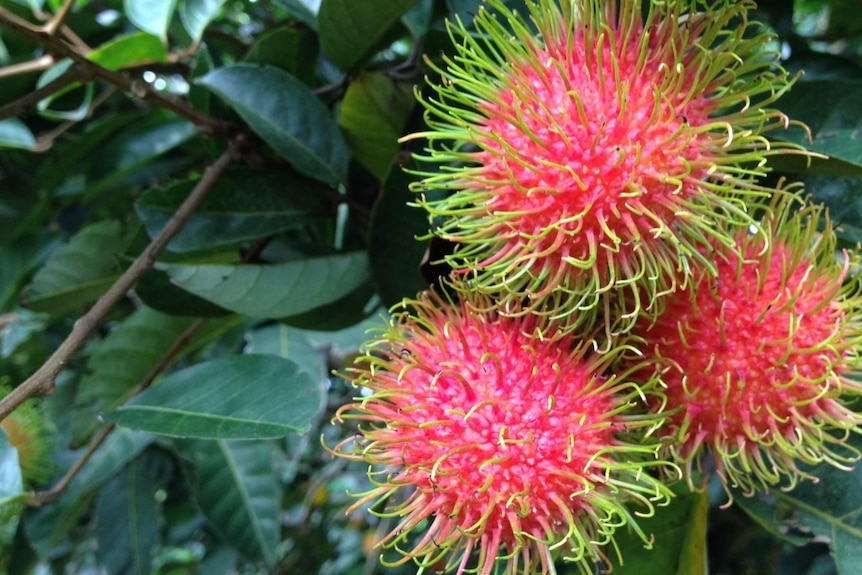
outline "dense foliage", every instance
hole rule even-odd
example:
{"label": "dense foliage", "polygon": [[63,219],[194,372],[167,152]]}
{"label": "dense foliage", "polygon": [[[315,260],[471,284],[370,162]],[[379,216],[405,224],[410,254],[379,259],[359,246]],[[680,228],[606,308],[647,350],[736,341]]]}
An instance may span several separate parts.
{"label": "dense foliage", "polygon": [[[392,528],[391,520],[360,512],[345,516],[352,494],[369,489],[365,464],[333,458],[320,443],[332,446],[355,430],[329,424],[337,410],[359,392],[331,373],[350,365],[369,328],[382,327],[387,308],[427,287],[446,267],[432,265],[447,253],[444,243],[415,240],[428,232],[426,214],[410,205],[412,173],[442,168],[417,165],[410,155],[425,146],[419,138],[399,144],[399,137],[427,129],[413,89],[434,96],[423,80],[452,48],[443,22],[457,16],[469,27],[480,0],[9,0],[0,7],[0,384],[2,388],[0,446],[0,573],[413,573],[416,567],[383,568],[373,543]],[[849,575],[862,572],[862,469],[844,471],[826,467],[809,470],[820,482],[803,481],[793,491],[735,497],[731,507],[720,484],[700,494],[678,485],[679,496],[640,525],[656,538],[649,551],[637,535],[622,528],[616,540],[625,561],[614,573]],[[842,248],[862,241],[862,20],[855,0],[763,0],[755,16],[773,31],[786,69],[805,73],[774,106],[811,129],[769,133],[823,155],[810,160],[800,156],[775,158],[767,183],[804,181],[806,193],[829,206]]]}

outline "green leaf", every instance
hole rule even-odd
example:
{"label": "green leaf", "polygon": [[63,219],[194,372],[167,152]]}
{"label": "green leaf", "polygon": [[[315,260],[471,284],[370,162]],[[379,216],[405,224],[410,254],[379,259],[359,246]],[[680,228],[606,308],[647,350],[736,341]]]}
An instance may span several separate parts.
{"label": "green leaf", "polygon": [[397,167],[389,175],[384,185],[383,195],[376,203],[372,212],[369,230],[369,260],[374,280],[385,306],[393,306],[405,297],[414,297],[418,292],[428,288],[428,282],[420,275],[420,265],[426,252],[427,242],[416,241],[416,237],[428,233],[427,215],[424,211],[407,205],[414,197],[407,187],[416,177]]}
{"label": "green leaf", "polygon": [[6,310],[16,306],[19,296],[20,287],[32,270],[38,266],[61,245],[59,240],[55,239],[53,235],[44,232],[39,235],[24,236],[14,241],[6,243],[0,243],[0,309]]}
{"label": "green leaf", "polygon": [[339,129],[325,105],[298,79],[285,71],[268,66],[261,67],[248,64],[237,64],[216,69],[197,81],[207,87],[229,104],[258,135],[299,172],[333,186],[345,182],[349,157],[349,152]]}
{"label": "green leaf", "polygon": [[307,375],[299,373],[296,364],[280,357],[268,355],[244,355],[222,358],[190,367],[166,376],[159,384],[137,396],[118,409],[105,415],[106,419],[121,425],[168,436],[219,439],[256,439],[281,437],[293,432],[306,432],[310,427],[310,421],[318,412],[321,400],[319,387]]}
{"label": "green leaf", "polygon": [[342,102],[340,122],[348,144],[355,157],[379,179],[383,180],[392,167],[394,158],[400,149],[398,139],[403,133],[404,127],[410,115],[415,100],[409,90],[404,90],[383,73],[362,73],[350,84]]}
{"label": "green leaf", "polygon": [[173,344],[176,339],[192,324],[193,319],[170,316],[144,307],[137,310],[118,325],[97,346],[87,361],[87,375],[82,378],[78,385],[77,402],[82,403],[98,402],[98,406],[106,407],[114,405],[135,388]]}
{"label": "green leaf", "polygon": [[222,535],[224,539],[251,560],[262,560],[271,567],[275,560],[275,548],[279,538],[279,515],[281,508],[281,490],[273,469],[273,448],[269,443],[252,441],[236,442],[217,440],[190,442],[182,447],[198,462],[198,483],[195,493],[196,500],[205,515]]}
{"label": "green leaf", "polygon": [[275,4],[288,12],[298,20],[304,23],[314,30],[317,30],[317,15],[319,11],[321,0],[273,0]]}
{"label": "green leaf", "polygon": [[325,51],[336,65],[345,70],[352,69],[372,52],[384,39],[389,31],[397,24],[400,18],[417,0],[366,0],[359,2],[352,0],[323,0],[318,18],[321,42]]}
{"label": "green leaf", "polygon": [[307,28],[293,25],[288,25],[268,31],[264,34],[253,44],[245,58],[245,62],[261,65],[269,65],[288,71],[309,86],[313,84],[316,72],[314,67],[307,64],[317,60],[319,45],[316,34]]}
{"label": "green leaf", "polygon": [[[259,169],[242,168],[225,173],[215,185],[179,235],[172,240],[169,249],[176,252],[183,252],[214,248],[281,232],[304,225],[314,218],[326,216],[327,208],[319,184],[289,173]],[[197,183],[197,179],[149,190],[136,203],[136,210],[151,237],[157,235]]]}
{"label": "green leaf", "polygon": [[180,19],[184,27],[191,37],[196,40],[201,38],[205,29],[220,13],[226,0],[183,0],[179,10]]}
{"label": "green leaf", "polygon": [[118,428],[111,433],[72,481],[64,494],[56,501],[28,515],[25,519],[25,527],[30,541],[42,556],[48,556],[55,547],[77,526],[81,516],[90,510],[90,501],[94,493],[112,478],[131,461],[137,458],[153,440],[154,436],[127,429]]}
{"label": "green leaf", "polygon": [[36,147],[36,140],[33,134],[24,122],[16,118],[10,118],[0,121],[0,147],[5,148],[15,148],[27,150],[34,150]]}
{"label": "green leaf", "polygon": [[706,575],[706,550],[707,518],[709,503],[706,489],[699,493],[689,492],[687,486],[681,484],[677,495],[668,506],[656,508],[653,518],[638,518],[638,524],[648,536],[654,537],[655,543],[652,549],[647,549],[641,539],[629,528],[620,528],[614,537],[623,561],[621,565],[614,565],[613,575]]}
{"label": "green leaf", "polygon": [[122,248],[121,228],[119,222],[105,221],[84,228],[74,236],[68,244],[57,250],[36,274],[27,289],[25,304],[33,310],[54,314],[58,314],[97,299],[110,287],[119,275],[116,259],[116,251]]}
{"label": "green leaf", "polygon": [[124,10],[126,15],[136,27],[143,31],[154,35],[165,40],[167,34],[167,30],[174,12],[177,0],[123,0]]}
{"label": "green leaf", "polygon": [[188,291],[226,309],[251,317],[268,318],[280,318],[295,315],[335,301],[347,295],[364,283],[369,278],[367,259],[365,252],[352,252],[270,265],[204,265],[158,264],[160,268],[165,270],[176,284]]}
{"label": "green leaf", "polygon": [[[38,102],[37,109],[43,117],[55,120],[80,121],[86,118],[92,101],[95,94],[94,89],[94,84],[88,82],[85,86],[75,81]],[[43,73],[37,82],[37,88],[43,87],[66,73],[73,64],[69,58],[61,61]],[[83,95],[76,108],[68,105],[69,101],[74,100],[73,95],[66,96],[77,89]],[[62,99],[63,108],[55,108],[51,106]]]}
{"label": "green leaf", "polygon": [[9,359],[19,347],[28,341],[32,336],[40,334],[45,328],[46,315],[33,313],[25,309],[19,309],[14,312],[13,319],[0,328],[0,358],[5,359]]}
{"label": "green leaf", "polygon": [[145,575],[152,573],[152,560],[159,538],[161,507],[157,502],[157,493],[163,486],[158,476],[159,456],[148,457],[145,453],[133,461],[101,490],[95,507],[96,533],[99,561],[109,573],[122,573]]}
{"label": "green leaf", "polygon": [[862,243],[862,195],[858,194],[862,186],[862,178],[810,176],[805,178],[805,190],[811,194],[813,201],[824,203],[829,209],[830,215],[836,227],[836,235],[851,244]]}
{"label": "green leaf", "polygon": [[[822,80],[811,82],[798,81],[790,91],[779,100],[778,107],[792,119],[802,121],[809,127],[814,145],[808,143],[807,135],[801,128],[793,127],[786,132],[773,132],[773,137],[798,143],[813,151],[828,155],[832,160],[828,162],[815,161],[813,167],[816,173],[850,176],[862,176],[862,108],[858,105],[862,97],[862,80]],[[776,167],[781,168],[784,164],[778,163]]]}
{"label": "green leaf", "polygon": [[118,70],[133,66],[152,63],[163,63],[167,61],[167,50],[159,38],[151,34],[140,32],[113,39],[93,50],[86,58],[110,70]]}
{"label": "green leaf", "polygon": [[196,296],[174,285],[166,273],[159,270],[150,270],[139,280],[134,289],[135,293],[144,304],[157,311],[174,316],[217,317],[226,315],[230,312],[202,298]]}
{"label": "green leaf", "polygon": [[309,375],[314,383],[319,384],[327,380],[327,367],[324,355],[325,349],[322,345],[314,344],[309,334],[302,330],[281,324],[274,324],[257,329],[249,333],[247,337],[248,342],[242,353],[247,354],[265,354],[277,356],[290,360],[296,364],[300,372]]}
{"label": "green leaf", "polygon": [[108,188],[122,183],[147,165],[198,135],[192,123],[175,117],[157,118],[141,122],[129,129],[124,130],[116,136],[94,151],[95,158],[88,176],[93,183],[87,191],[87,197],[92,198]]}
{"label": "green leaf", "polygon": [[[862,572],[862,492],[859,488],[862,483],[862,469],[858,465],[851,471],[844,471],[827,464],[822,464],[810,471],[818,478],[818,482],[802,481],[791,491],[775,490],[770,493],[781,507],[784,524],[809,529],[822,540],[829,542],[840,575],[855,575]],[[862,447],[862,439],[854,435],[850,441],[857,449]]]}

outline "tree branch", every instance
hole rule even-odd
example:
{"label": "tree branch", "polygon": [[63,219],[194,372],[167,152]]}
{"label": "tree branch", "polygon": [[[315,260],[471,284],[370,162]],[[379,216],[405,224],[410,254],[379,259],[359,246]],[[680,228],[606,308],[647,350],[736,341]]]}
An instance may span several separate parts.
{"label": "tree branch", "polygon": [[111,310],[152,266],[159,255],[183,228],[195,210],[229,165],[237,159],[247,144],[247,137],[239,134],[230,143],[229,147],[205,172],[196,186],[160,232],[117,281],[96,303],[90,310],[76,321],[71,332],[45,363],[31,376],[0,401],[0,422],[26,400],[36,396],[53,394],[55,387],[55,378],[84,343],[92,332],[101,324]]}
{"label": "tree branch", "polygon": [[54,65],[55,61],[53,56],[49,55],[44,55],[31,60],[6,66],[0,68],[0,79],[15,76],[17,75],[43,71]]}
{"label": "tree branch", "polygon": [[77,66],[77,72],[87,79],[95,79],[108,83],[161,107],[168,109],[194,123],[201,132],[213,135],[227,135],[235,131],[231,125],[202,113],[192,107],[182,100],[155,90],[144,81],[132,78],[121,72],[109,70],[87,59],[85,55],[65,42],[0,7],[0,26],[13,30],[28,38],[59,58],[70,58]]}

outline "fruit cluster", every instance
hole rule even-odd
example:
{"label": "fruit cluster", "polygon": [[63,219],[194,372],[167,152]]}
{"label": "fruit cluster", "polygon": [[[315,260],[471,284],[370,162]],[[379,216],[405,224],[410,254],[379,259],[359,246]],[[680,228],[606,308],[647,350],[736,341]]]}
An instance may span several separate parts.
{"label": "fruit cluster", "polygon": [[352,510],[372,503],[376,513],[396,518],[396,526],[382,541],[426,569],[481,573],[553,573],[556,558],[574,561],[585,574],[608,559],[604,546],[619,526],[629,525],[648,543],[636,520],[672,498],[670,485],[681,478],[697,490],[714,474],[731,493],[791,487],[821,461],[847,468],[860,456],[846,441],[862,421],[850,404],[862,391],[857,375],[862,334],[862,301],[857,252],[837,252],[834,232],[826,211],[802,198],[795,186],[768,179],[770,157],[808,152],[765,135],[794,123],[770,105],[794,84],[769,51],[772,36],[749,18],[752,2],[681,0],[641,4],[640,0],[526,0],[527,13],[518,14],[500,0],[486,0],[472,23],[449,23],[453,52],[427,64],[438,74],[423,97],[429,130],[405,137],[428,142],[418,161],[426,167],[414,191],[430,217],[432,234],[456,245],[446,261],[453,270],[443,289],[432,289],[394,310],[389,328],[369,343],[350,376],[368,394],[338,411],[338,421],[358,421],[358,433],[331,449],[336,455],[367,462],[374,488],[358,498]]}

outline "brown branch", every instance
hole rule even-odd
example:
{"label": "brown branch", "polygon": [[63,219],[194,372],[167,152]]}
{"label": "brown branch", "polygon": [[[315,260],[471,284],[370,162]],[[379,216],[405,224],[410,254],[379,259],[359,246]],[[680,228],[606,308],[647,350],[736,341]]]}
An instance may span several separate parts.
{"label": "brown branch", "polygon": [[21,116],[42,100],[56,93],[74,83],[82,80],[84,76],[74,67],[61,76],[55,79],[38,89],[0,108],[0,120],[8,118]]}
{"label": "brown branch", "polygon": [[202,133],[227,135],[235,131],[231,125],[202,113],[192,107],[183,100],[157,91],[142,80],[132,78],[121,72],[109,70],[87,59],[83,53],[61,40],[0,7],[0,26],[13,30],[28,38],[59,58],[70,58],[77,66],[77,71],[87,80],[93,79],[105,82],[161,107],[168,109],[192,122]]}
{"label": "brown branch", "polygon": [[99,447],[115,428],[115,424],[110,423],[103,427],[90,444],[85,452],[50,490],[29,493],[27,504],[35,507],[39,507],[54,501],[67,489],[71,482]]}
{"label": "brown branch", "polygon": [[74,4],[74,0],[65,0],[63,4],[58,11],[43,27],[43,31],[52,36],[56,34],[57,30],[61,27],[66,17]]}
{"label": "brown branch", "polygon": [[54,57],[50,55],[44,55],[31,60],[6,66],[0,68],[0,79],[28,73],[39,72],[43,71],[54,65],[55,61]]}
{"label": "brown branch", "polygon": [[239,135],[231,141],[228,149],[211,165],[186,199],[159,233],[110,289],[96,303],[88,312],[76,321],[71,332],[45,363],[31,376],[0,401],[0,422],[28,398],[53,394],[55,387],[55,378],[84,343],[92,332],[99,326],[111,310],[153,265],[158,256],[182,229],[194,211],[230,164],[238,158],[247,144],[247,137]]}

